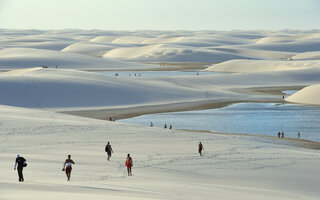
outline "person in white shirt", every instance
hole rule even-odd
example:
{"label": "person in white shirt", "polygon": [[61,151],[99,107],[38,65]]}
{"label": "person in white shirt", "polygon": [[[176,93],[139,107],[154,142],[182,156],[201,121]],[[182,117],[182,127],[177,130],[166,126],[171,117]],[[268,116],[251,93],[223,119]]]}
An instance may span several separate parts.
{"label": "person in white shirt", "polygon": [[71,159],[71,155],[68,155],[68,159],[65,160],[64,165],[62,171],[65,171],[66,172],[67,180],[70,181],[71,174],[72,168],[72,164],[75,164],[73,160]]}

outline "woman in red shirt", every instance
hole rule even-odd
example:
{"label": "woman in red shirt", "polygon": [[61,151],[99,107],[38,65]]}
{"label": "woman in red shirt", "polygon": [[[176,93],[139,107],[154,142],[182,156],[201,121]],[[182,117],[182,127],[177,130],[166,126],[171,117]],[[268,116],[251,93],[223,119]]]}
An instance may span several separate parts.
{"label": "woman in red shirt", "polygon": [[133,166],[132,157],[131,159],[130,154],[128,154],[126,160],[125,164],[127,168],[128,174],[128,176],[132,176],[131,167]]}

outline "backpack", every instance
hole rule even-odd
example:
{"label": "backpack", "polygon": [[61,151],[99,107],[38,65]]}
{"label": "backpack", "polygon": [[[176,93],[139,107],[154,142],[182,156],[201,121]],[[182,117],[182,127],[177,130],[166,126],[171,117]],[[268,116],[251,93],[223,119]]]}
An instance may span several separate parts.
{"label": "backpack", "polygon": [[21,156],[18,162],[21,164],[22,162],[22,166],[25,167],[27,166],[26,160],[22,157]]}

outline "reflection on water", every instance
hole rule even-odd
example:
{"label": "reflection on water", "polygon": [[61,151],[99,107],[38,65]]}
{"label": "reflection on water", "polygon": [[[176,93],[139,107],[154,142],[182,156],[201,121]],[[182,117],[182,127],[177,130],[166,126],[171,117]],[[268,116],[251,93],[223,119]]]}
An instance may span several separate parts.
{"label": "reflection on water", "polygon": [[316,141],[320,141],[320,106],[308,106],[292,104],[255,103],[239,103],[224,108],[194,111],[178,112],[155,114],[148,115],[122,120],[123,122],[148,126],[149,126],[151,121],[154,126],[161,127],[165,124],[169,125],[172,124],[173,128],[180,129],[206,130],[215,131],[235,133],[247,133],[254,134],[271,135],[275,136],[280,131],[284,131],[285,136],[296,138],[299,130],[301,134],[301,138]]}
{"label": "reflection on water", "polygon": [[294,94],[300,90],[284,90],[286,91],[282,91],[282,93],[289,95],[290,95]]}

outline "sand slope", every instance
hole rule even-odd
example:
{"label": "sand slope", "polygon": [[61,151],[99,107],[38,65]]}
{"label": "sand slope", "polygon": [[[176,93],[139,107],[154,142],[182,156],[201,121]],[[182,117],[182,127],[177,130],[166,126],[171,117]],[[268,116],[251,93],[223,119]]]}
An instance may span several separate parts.
{"label": "sand slope", "polygon": [[207,71],[228,72],[244,72],[249,73],[256,72],[279,71],[292,70],[313,69],[319,69],[320,67],[320,60],[314,60],[308,61],[310,60],[300,61],[280,61],[258,60],[230,60],[232,61],[228,61],[211,66],[206,69]]}
{"label": "sand slope", "polygon": [[320,51],[313,51],[309,52],[306,52],[300,53],[292,57],[292,59],[297,60],[320,60]]}
{"label": "sand slope", "polygon": [[115,58],[127,60],[141,61],[150,62],[221,62],[226,60],[244,58],[244,57],[230,53],[213,50],[198,49],[189,47],[190,48],[186,48],[182,46],[176,46],[159,44],[150,45],[139,47],[116,48],[105,53],[102,57],[109,58]]}
{"label": "sand slope", "polygon": [[[138,63],[162,62],[163,63],[169,62],[208,63],[217,63],[237,59],[251,59],[274,60],[276,61],[290,59],[296,60],[319,59],[318,53],[312,53],[320,50],[319,40],[320,36],[319,30],[310,30],[302,31],[292,30],[270,31],[161,31],[114,31],[92,30],[53,30],[49,31],[41,30],[5,30],[0,30],[1,35],[0,48],[3,54],[11,49],[24,48],[26,52],[35,49],[50,50],[51,52],[44,51],[49,56],[45,58],[48,62],[52,59],[56,60],[61,67],[65,64],[70,62],[70,53],[79,54],[79,62],[72,64],[74,68],[87,69],[88,65],[95,66],[101,69],[104,62],[104,58],[110,58]],[[15,61],[8,61],[7,58],[0,58],[0,68],[21,68],[21,63],[26,63],[26,67],[35,67],[44,62],[41,57],[37,58],[35,56],[19,57],[19,55],[14,53],[16,57]],[[32,66],[30,60],[40,59]],[[41,51],[33,53],[42,55]],[[91,56],[86,58],[81,55],[86,55]],[[96,59],[91,59],[92,55]],[[67,68],[71,67],[66,65]]]}
{"label": "sand slope", "polygon": [[[50,199],[106,199],[106,198],[123,200],[128,199],[207,199],[218,199],[235,200],[244,195],[247,200],[266,199],[274,199],[285,200],[294,199],[313,200],[318,199],[318,181],[319,151],[311,150],[274,144],[272,140],[242,136],[217,135],[192,131],[187,132],[135,126],[116,122],[108,122],[36,110],[1,106],[0,119],[1,123],[0,140],[0,177],[0,199],[5,200],[22,198],[27,200]],[[25,183],[17,182],[17,172],[13,170],[14,160],[17,153],[26,158],[28,165],[24,170]],[[65,173],[60,170],[67,154],[71,154],[75,164],[72,171],[71,182],[66,181]],[[127,177],[124,164],[127,153],[131,154],[134,163],[132,177]],[[114,151],[110,162],[106,162],[106,155],[104,148],[107,141],[110,141]],[[199,141],[203,142],[205,148],[204,157],[199,157],[197,150],[197,145]]]}
{"label": "sand slope", "polygon": [[[120,199],[164,199],[168,200],[187,199],[217,199],[236,200],[243,198],[250,200],[265,199],[290,200],[294,199],[309,200],[319,199],[319,151],[305,148],[307,141],[248,136],[217,134],[199,131],[185,131],[137,126],[105,120],[122,112],[128,116],[151,112],[172,111],[178,109],[204,108],[209,105],[220,106],[236,102],[275,102],[284,103],[281,93],[272,91],[311,85],[286,99],[287,101],[319,105],[320,70],[316,52],[320,51],[319,30],[303,31],[292,30],[272,31],[107,31],[99,30],[0,30],[0,70],[19,69],[0,73],[0,200],[23,199],[27,200],[60,199]],[[163,77],[106,76],[78,70],[159,70],[159,63],[152,65],[140,64],[151,62],[186,62],[189,66],[196,62],[224,62],[207,69],[212,70],[243,73],[216,73],[208,75],[198,75]],[[17,172],[13,170],[14,160],[18,153],[27,158],[28,166],[24,171],[25,183],[17,182]],[[63,162],[70,153],[76,163],[73,167],[71,182],[67,182],[65,175],[61,170]],[[56,111],[88,111],[85,116],[93,117],[89,112],[99,115],[99,120],[62,114]],[[128,152],[133,156],[133,177],[127,177],[124,162]],[[111,141],[114,152],[110,162],[106,162],[105,143]],[[205,146],[204,157],[199,157],[196,146],[201,140]],[[50,68],[40,68],[43,64]]]}
{"label": "sand slope", "polygon": [[303,104],[320,105],[320,85],[318,84],[316,85],[311,85],[306,87],[294,94],[286,98],[285,100],[289,102],[299,103]]}
{"label": "sand slope", "polygon": [[319,81],[320,70],[308,69],[310,70],[293,70],[280,72],[236,74],[218,74],[195,76],[197,75],[173,77],[137,77],[121,76],[117,77],[105,76],[93,73],[74,70],[43,68],[32,68],[30,69],[16,70],[0,74],[0,104],[26,107],[43,108],[94,107],[119,106],[172,103],[204,100],[235,101],[271,99],[278,101],[282,96],[271,96],[259,94],[251,92],[250,88],[257,87],[292,86],[313,84]]}
{"label": "sand slope", "polygon": [[119,61],[115,61],[106,59],[102,59],[86,55],[64,52],[49,50],[40,49],[24,48],[9,48],[0,50],[0,65],[2,70],[6,70],[24,68],[43,66],[53,67],[57,66],[60,68],[73,68],[87,70],[108,70],[112,69],[116,70],[123,69],[135,69],[152,68],[152,66],[145,65],[141,64],[133,64]]}

